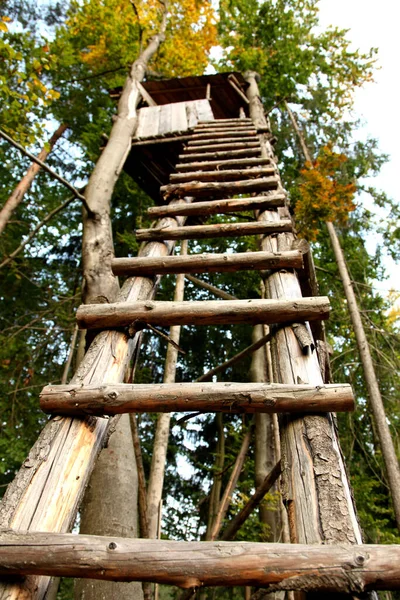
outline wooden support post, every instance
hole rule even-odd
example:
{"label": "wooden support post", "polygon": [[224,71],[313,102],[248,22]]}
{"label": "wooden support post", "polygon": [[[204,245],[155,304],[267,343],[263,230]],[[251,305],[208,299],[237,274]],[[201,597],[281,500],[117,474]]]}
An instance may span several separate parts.
{"label": "wooden support post", "polygon": [[150,581],[183,587],[251,585],[265,587],[270,591],[287,590],[291,589],[316,592],[331,592],[349,594],[358,594],[371,589],[400,589],[400,546],[391,545],[362,545],[355,547],[348,545],[329,546],[317,545],[268,544],[244,542],[187,542],[90,536],[79,536],[72,534],[3,532],[0,536],[0,573],[8,576],[29,575],[80,577],[125,581]]}
{"label": "wooden support post", "polygon": [[354,402],[351,386],[344,384],[333,384],[325,386],[254,383],[179,383],[157,384],[107,384],[101,385],[87,385],[83,386],[73,385],[46,386],[41,393],[40,400],[41,407],[44,412],[68,415],[75,414],[117,414],[131,412],[166,412],[198,410],[207,412],[290,413],[296,412],[321,413],[332,411],[350,411],[354,409]]}

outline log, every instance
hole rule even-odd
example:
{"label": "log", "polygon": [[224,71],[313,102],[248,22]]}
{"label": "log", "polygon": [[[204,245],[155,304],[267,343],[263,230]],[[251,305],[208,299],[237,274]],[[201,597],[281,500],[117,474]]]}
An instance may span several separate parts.
{"label": "log", "polygon": [[191,146],[186,146],[184,151],[188,154],[201,152],[203,151],[208,153],[208,152],[220,150],[239,149],[245,149],[260,148],[260,141],[246,141],[233,140],[229,141],[220,141],[215,144],[207,144]]}
{"label": "log", "polygon": [[354,410],[354,399],[351,386],[346,384],[326,385],[319,386],[254,383],[204,383],[142,384],[113,384],[78,386],[80,385],[48,385],[42,391],[40,397],[40,406],[45,413],[68,415],[111,415],[127,413],[162,412],[184,412],[191,411],[241,413],[306,413],[349,412]]}
{"label": "log", "polygon": [[268,168],[258,166],[253,168],[220,170],[210,171],[195,171],[187,173],[179,173],[171,174],[170,179],[171,183],[180,183],[194,181],[214,181],[239,180],[253,177],[268,176],[274,176],[275,171],[272,167]]}
{"label": "log", "polygon": [[207,586],[241,586],[246,585],[267,587],[268,591],[288,590],[358,594],[372,589],[393,590],[400,588],[400,547],[395,545],[377,545],[339,546],[272,544],[245,542],[188,542],[157,540],[137,540],[133,539],[69,534],[4,532],[0,536],[0,573],[8,576],[29,575],[27,574],[87,578],[120,581],[147,581],[178,586],[184,588]]}
{"label": "log", "polygon": [[250,148],[207,152],[182,154],[177,158],[182,162],[190,162],[194,160],[202,161],[223,159],[226,158],[249,157],[256,156],[260,158],[261,152],[259,147],[252,147]]}
{"label": "log", "polygon": [[175,227],[171,227],[160,229],[145,229],[136,231],[136,237],[138,241],[153,240],[171,240],[194,239],[200,239],[224,237],[233,237],[251,235],[279,233],[292,230],[292,222],[289,220],[283,220],[272,224],[252,222],[248,223],[227,223],[195,226]]}
{"label": "log", "polygon": [[247,125],[253,125],[252,119],[248,117],[240,118],[241,119],[235,118],[217,119],[210,121],[203,121],[197,124],[196,128],[217,126],[226,125],[228,126],[240,124]]}
{"label": "log", "polygon": [[205,141],[210,140],[212,141],[221,138],[223,139],[228,138],[230,139],[235,138],[253,138],[257,136],[257,132],[255,128],[248,130],[243,128],[236,131],[230,128],[222,132],[217,130],[209,131],[198,133],[196,132],[192,134],[191,139],[190,145],[194,145],[203,143]]}
{"label": "log", "polygon": [[303,256],[300,251],[288,251],[283,253],[261,252],[249,252],[233,254],[202,254],[182,256],[150,257],[118,258],[112,260],[112,269],[115,275],[135,276],[142,275],[189,273],[235,272],[241,270],[253,270],[287,268],[301,268]]}
{"label": "log", "polygon": [[195,135],[199,134],[222,133],[227,133],[236,132],[238,133],[242,131],[247,133],[248,132],[252,132],[256,133],[257,131],[252,124],[247,124],[241,125],[237,124],[235,125],[229,125],[221,126],[221,125],[213,127],[209,126],[202,127],[196,126],[195,131],[194,129]]}
{"label": "log", "polygon": [[183,172],[199,170],[206,170],[223,169],[231,167],[241,167],[256,166],[268,164],[272,164],[269,159],[256,157],[257,158],[242,158],[226,160],[200,161],[189,163],[178,163],[175,168],[179,172]]}
{"label": "log", "polygon": [[157,206],[148,208],[148,214],[159,217],[164,216],[172,216],[183,215],[190,216],[197,215],[228,214],[233,212],[268,209],[284,206],[286,201],[286,195],[281,193],[271,193],[270,195],[236,199],[222,199],[211,201],[201,201],[186,205],[182,204],[178,206]]}
{"label": "log", "polygon": [[236,195],[257,192],[264,192],[276,189],[278,183],[275,176],[271,176],[262,178],[236,181],[210,182],[191,182],[172,184],[168,184],[160,187],[160,192],[165,200],[187,196],[192,196],[196,198],[209,196],[218,197],[229,194]]}
{"label": "log", "polygon": [[144,301],[83,305],[78,308],[76,317],[79,327],[85,329],[97,328],[102,329],[131,326],[135,322],[164,326],[175,325],[209,325],[243,323],[280,323],[328,318],[330,306],[328,297],[265,300],[197,301],[172,302],[166,301]]}

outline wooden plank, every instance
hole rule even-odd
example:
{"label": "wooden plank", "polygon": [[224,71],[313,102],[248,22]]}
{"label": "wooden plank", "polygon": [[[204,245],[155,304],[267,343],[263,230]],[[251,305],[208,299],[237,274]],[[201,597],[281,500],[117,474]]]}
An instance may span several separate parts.
{"label": "wooden plank", "polygon": [[179,302],[157,301],[126,302],[92,305],[82,305],[78,308],[76,316],[79,327],[83,329],[101,329],[131,326],[135,322],[146,323],[163,326],[176,325],[210,325],[244,323],[279,323],[296,322],[304,320],[327,319],[329,315],[329,301],[327,297],[312,298],[269,300],[243,300],[189,301]]}
{"label": "wooden plank", "polygon": [[182,204],[178,206],[156,206],[148,208],[148,214],[155,216],[178,215],[202,215],[227,214],[242,211],[269,209],[285,205],[286,197],[283,193],[272,193],[269,195],[235,199],[222,199],[210,201],[200,201],[186,205]]}
{"label": "wooden plank", "polygon": [[272,544],[248,542],[190,542],[154,540],[63,534],[3,532],[0,537],[0,572],[5,575],[29,574],[125,581],[146,581],[179,586],[185,588],[208,586],[248,586],[266,587],[268,591],[291,590],[355,595],[372,590],[394,590],[400,588],[400,545],[339,545],[335,546],[290,544]]}
{"label": "wooden plank", "polygon": [[139,120],[137,129],[135,133],[135,137],[134,139],[151,137],[159,133],[160,106],[153,107],[144,107],[138,111],[138,118]]}
{"label": "wooden plank", "polygon": [[198,117],[198,122],[206,122],[213,121],[214,117],[210,102],[209,100],[205,99],[201,99],[199,100],[195,100],[196,109]]}
{"label": "wooden plank", "polygon": [[178,131],[182,132],[188,130],[188,124],[186,110],[186,102],[180,102],[179,103],[175,103],[171,105],[172,109],[171,122],[171,131],[173,132]]}
{"label": "wooden plank", "polygon": [[174,228],[168,228],[158,229],[158,228],[138,230],[136,232],[137,241],[175,240],[188,239],[202,239],[222,237],[233,237],[240,236],[279,233],[292,230],[292,224],[291,220],[283,220],[272,224],[255,222],[243,223],[232,223],[216,224],[197,226],[189,226]]}
{"label": "wooden plank", "polygon": [[258,192],[262,193],[271,190],[276,189],[278,184],[278,179],[274,176],[245,180],[235,181],[211,182],[192,182],[169,184],[161,187],[160,192],[164,197],[165,200],[187,196],[192,196],[196,198],[209,196],[220,197],[228,194],[237,195]]}
{"label": "wooden plank", "polygon": [[200,146],[187,146],[185,149],[185,153],[190,154],[203,152],[207,152],[207,153],[220,150],[232,150],[236,149],[240,150],[257,148],[260,149],[260,143],[257,141],[253,142],[251,141],[243,142],[239,142],[236,140],[235,142],[223,143],[212,144],[208,144]]}
{"label": "wooden plank", "polygon": [[231,157],[233,158],[244,157],[248,157],[261,156],[261,150],[260,146],[255,147],[239,149],[219,151],[206,152],[196,153],[190,153],[178,155],[181,162],[190,162],[194,160],[199,161],[203,161],[223,159]]}
{"label": "wooden plank", "polygon": [[241,169],[231,169],[211,171],[194,171],[187,173],[174,173],[170,175],[170,179],[171,183],[181,183],[193,181],[231,181],[245,179],[249,179],[253,177],[272,176],[276,173],[274,167],[266,167],[258,166]]}
{"label": "wooden plank", "polygon": [[187,101],[186,103],[185,101],[186,109],[186,116],[188,124],[188,128],[194,128],[198,123],[198,119],[196,107],[196,103],[194,102]]}
{"label": "wooden plank", "polygon": [[172,126],[172,118],[173,104],[167,104],[160,107],[160,116],[158,133],[164,135],[171,133],[172,129],[171,124]]}
{"label": "wooden plank", "polygon": [[212,382],[207,383],[135,384],[128,384],[92,386],[48,385],[42,391],[40,397],[40,407],[47,414],[78,415],[113,415],[127,413],[162,412],[184,412],[191,411],[241,413],[305,413],[348,412],[354,410],[354,399],[351,386],[345,384],[320,386],[255,383],[230,383]]}
{"label": "wooden plank", "polygon": [[188,143],[188,147],[191,148],[199,146],[205,146],[212,145],[216,143],[221,144],[225,144],[248,143],[253,142],[259,144],[259,140],[257,135],[252,134],[248,136],[241,134],[238,136],[232,135],[228,134],[220,136],[214,136],[219,138],[215,140],[213,135],[207,135],[207,139],[195,139],[195,135],[192,136]]}
{"label": "wooden plank", "polygon": [[178,163],[175,168],[179,172],[202,170],[227,169],[231,167],[243,167],[259,165],[271,164],[271,161],[266,158],[254,157],[252,158],[241,158],[224,160],[202,161],[187,163]]}
{"label": "wooden plank", "polygon": [[157,104],[151,96],[140,82],[137,82],[137,86],[142,97],[145,102],[147,102],[148,106],[157,106]]}
{"label": "wooden plank", "polygon": [[112,260],[112,268],[115,275],[133,276],[142,275],[190,273],[235,272],[241,270],[253,270],[287,268],[301,268],[303,264],[303,255],[299,250],[280,253],[262,252],[248,252],[232,254],[199,254],[183,256],[171,256],[160,258],[147,257],[117,258]]}

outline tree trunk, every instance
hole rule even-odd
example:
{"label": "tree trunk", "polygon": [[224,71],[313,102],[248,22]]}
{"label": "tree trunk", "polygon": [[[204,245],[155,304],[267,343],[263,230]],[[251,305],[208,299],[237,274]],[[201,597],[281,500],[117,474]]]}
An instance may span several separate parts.
{"label": "tree trunk", "polygon": [[[41,168],[38,164],[32,163],[25,175],[24,175],[11,194],[0,211],[0,234],[3,232],[13,212],[22,201],[25,194],[30,187],[34,179]],[[68,124],[61,124],[48,141],[49,148],[43,147],[37,158],[44,162],[56,143],[68,127]]]}
{"label": "tree trunk", "polygon": [[[84,210],[84,225],[82,245],[83,269],[83,302],[115,301],[120,285],[111,270],[111,261],[114,255],[110,214],[111,198],[115,185],[131,147],[131,142],[137,121],[136,108],[141,97],[138,84],[144,77],[148,62],[157,50],[165,34],[167,12],[165,6],[159,33],[153,37],[146,48],[132,66],[119,101],[117,114],[107,144],[95,166],[85,192],[86,199],[92,214]],[[101,534],[112,532],[113,528],[121,531],[123,536],[137,536],[137,473],[129,415],[122,415],[107,449],[103,451],[96,464],[82,508],[81,532]],[[75,598],[89,600],[109,599],[128,600],[143,598],[141,584],[106,583],[78,580],[75,584]]]}
{"label": "tree trunk", "polygon": [[[149,538],[157,538],[160,502],[161,502],[165,470],[170,426],[171,413],[161,413],[158,418],[155,436],[150,474],[147,493],[147,505],[148,527]],[[165,365],[164,376],[163,383],[174,383],[175,379],[178,354],[177,348],[171,344],[168,344]],[[184,274],[179,274],[176,278],[176,284],[174,296],[174,301],[183,301],[184,297],[184,284],[185,278]],[[179,344],[181,326],[175,325],[170,328],[170,338],[177,344]],[[183,241],[181,249],[181,256],[187,255],[187,242]]]}
{"label": "tree trunk", "polygon": [[225,436],[223,418],[222,414],[218,412],[215,417],[217,428],[217,443],[214,467],[214,476],[210,494],[208,518],[207,529],[205,537],[206,540],[211,540],[212,530],[215,518],[218,512],[220,501],[222,482],[222,474],[225,458]]}

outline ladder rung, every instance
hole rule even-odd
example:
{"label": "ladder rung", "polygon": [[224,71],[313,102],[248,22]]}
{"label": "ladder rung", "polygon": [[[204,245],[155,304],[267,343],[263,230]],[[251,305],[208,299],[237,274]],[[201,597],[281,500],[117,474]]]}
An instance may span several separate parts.
{"label": "ladder rung", "polygon": [[292,544],[251,542],[210,542],[137,539],[133,538],[55,533],[5,531],[0,534],[0,573],[7,576],[44,575],[55,577],[70,577],[122,581],[144,581],[178,586],[184,588],[207,586],[243,586],[250,585],[267,589],[305,591],[328,593],[328,597],[341,594],[358,596],[362,591],[399,589],[400,545],[351,545]]}
{"label": "ladder rung", "polygon": [[260,145],[260,142],[256,134],[248,137],[244,136],[241,137],[227,136],[221,138],[216,140],[212,136],[207,139],[195,139],[194,140],[192,136],[187,143],[187,148],[192,150],[198,147],[207,147],[212,146],[216,144],[235,144],[244,143],[242,144],[252,143]]}
{"label": "ladder rung", "polygon": [[244,323],[258,324],[262,322],[266,324],[296,322],[306,320],[327,319],[329,315],[329,301],[327,297],[310,297],[273,300],[269,299],[200,301],[185,301],[181,302],[153,301],[121,302],[117,303],[82,305],[78,308],[76,316],[79,327],[83,329],[107,329],[131,326],[134,322],[147,323],[160,326],[181,325],[210,325]]}
{"label": "ladder rung", "polygon": [[165,240],[200,239],[266,234],[280,233],[292,231],[292,224],[291,220],[280,220],[282,221],[270,222],[229,223],[193,226],[175,227],[170,227],[162,229],[144,229],[136,231],[136,237],[138,241],[161,241]]}
{"label": "ladder rung", "polygon": [[42,391],[40,397],[40,406],[45,413],[65,415],[113,415],[127,413],[160,412],[183,412],[192,411],[242,413],[308,413],[349,412],[354,410],[354,399],[351,386],[346,384],[320,385],[297,385],[254,383],[211,383],[136,384],[106,384],[99,386],[59,385],[48,385]]}
{"label": "ladder rung", "polygon": [[262,178],[236,181],[218,182],[189,182],[172,184],[168,184],[160,188],[160,192],[166,200],[172,197],[195,196],[193,197],[216,196],[223,196],[229,194],[236,195],[257,192],[265,192],[269,190],[276,189],[278,184],[278,179],[274,176]]}
{"label": "ladder rung", "polygon": [[226,160],[201,161],[189,163],[178,163],[175,168],[177,172],[183,172],[201,170],[229,169],[231,167],[241,167],[265,165],[266,164],[271,164],[271,160],[267,158],[256,157],[252,158],[242,158]]}
{"label": "ladder rung", "polygon": [[171,183],[180,183],[192,181],[219,181],[247,179],[248,178],[264,176],[273,176],[275,172],[274,168],[270,167],[269,168],[257,166],[243,169],[233,169],[210,171],[195,171],[187,173],[175,173],[170,175],[170,179]]}
{"label": "ladder rung", "polygon": [[232,254],[203,254],[167,256],[162,258],[152,257],[116,258],[112,260],[112,270],[115,275],[136,276],[142,275],[187,273],[235,272],[241,270],[256,270],[290,268],[301,268],[303,264],[303,254],[298,249],[279,253],[265,252],[248,252]]}
{"label": "ladder rung", "polygon": [[202,121],[197,124],[196,127],[200,127],[205,126],[207,127],[212,126],[217,126],[221,124],[253,124],[253,122],[251,118],[247,117],[243,118],[235,118],[217,119],[205,121]]}
{"label": "ladder rung", "polygon": [[241,198],[223,199],[211,201],[201,201],[188,204],[183,204],[160,206],[151,207],[147,210],[149,215],[160,217],[171,216],[178,216],[227,214],[239,211],[246,211],[284,206],[286,201],[286,196],[281,193],[272,193],[267,196],[260,196],[245,198]]}
{"label": "ladder rung", "polygon": [[192,153],[205,152],[209,152],[214,150],[218,151],[219,150],[242,149],[260,148],[260,142],[256,141],[240,142],[235,140],[234,142],[228,142],[224,143],[220,142],[215,144],[204,145],[198,146],[189,146],[185,147],[185,151],[187,154]]}
{"label": "ladder rung", "polygon": [[252,132],[254,133],[258,131],[254,126],[249,124],[241,125],[231,125],[227,124],[229,125],[214,127],[196,127],[194,130],[194,134],[222,133],[241,132]]}
{"label": "ladder rung", "polygon": [[196,153],[190,153],[178,155],[181,162],[190,162],[194,160],[199,161],[215,160],[220,159],[225,159],[231,157],[236,157],[234,158],[242,157],[246,158],[247,157],[261,156],[261,150],[260,146],[253,148],[249,148],[229,150],[208,152]]}
{"label": "ladder rung", "polygon": [[199,133],[195,131],[192,135],[189,143],[192,144],[201,143],[201,141],[211,140],[215,140],[221,138],[242,138],[246,139],[249,138],[253,138],[257,136],[257,132],[255,129],[249,130],[243,129],[236,131],[230,129],[225,131],[211,131],[203,132]]}

